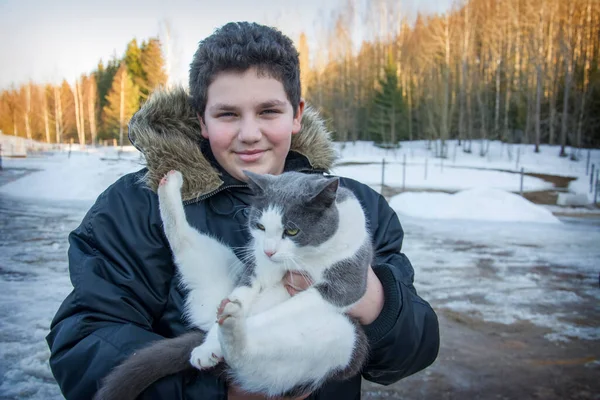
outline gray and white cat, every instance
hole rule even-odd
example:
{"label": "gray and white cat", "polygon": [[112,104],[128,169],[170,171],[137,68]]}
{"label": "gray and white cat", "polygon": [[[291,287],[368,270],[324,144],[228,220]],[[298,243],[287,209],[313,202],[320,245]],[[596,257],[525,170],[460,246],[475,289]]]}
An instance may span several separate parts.
{"label": "gray and white cat", "polygon": [[[213,368],[224,359],[228,379],[246,391],[274,396],[287,395],[297,396],[315,390],[329,379],[344,379],[359,373],[367,357],[367,341],[361,326],[345,313],[365,292],[368,267],[372,260],[373,251],[362,206],[350,190],[339,186],[339,179],[291,172],[276,176],[246,172],[250,186],[255,195],[248,218],[248,228],[252,238],[240,261],[231,248],[196,230],[187,222],[181,198],[182,174],[172,170],[162,180],[158,189],[161,216],[182,282],[188,290],[186,301],[186,317],[191,325],[207,333],[192,332],[178,338],[161,341],[133,355],[108,376],[95,398],[105,400],[134,398],[157,379],[193,366],[201,370]],[[311,278],[314,285],[291,298],[282,282],[285,273],[290,270],[302,272]]]}

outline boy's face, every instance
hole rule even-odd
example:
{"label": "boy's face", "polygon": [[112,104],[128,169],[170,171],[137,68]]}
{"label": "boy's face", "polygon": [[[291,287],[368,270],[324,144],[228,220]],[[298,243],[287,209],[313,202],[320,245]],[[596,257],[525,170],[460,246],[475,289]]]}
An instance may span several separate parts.
{"label": "boy's face", "polygon": [[295,118],[292,106],[286,95],[283,84],[279,81],[266,75],[259,76],[254,67],[242,73],[236,72],[221,72],[208,87],[207,101],[204,118],[200,118],[202,136],[209,140],[211,149],[217,161],[232,176],[243,181],[247,179],[242,171],[247,170],[260,174],[282,174],[284,165],[291,144],[291,135],[299,132],[301,128],[301,121],[304,104],[302,100]]}

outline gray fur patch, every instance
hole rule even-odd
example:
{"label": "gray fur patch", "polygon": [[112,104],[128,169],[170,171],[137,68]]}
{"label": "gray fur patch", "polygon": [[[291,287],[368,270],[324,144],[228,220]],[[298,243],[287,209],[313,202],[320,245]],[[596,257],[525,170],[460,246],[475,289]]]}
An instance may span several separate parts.
{"label": "gray fur patch", "polygon": [[128,358],[121,364],[111,371],[109,375],[103,379],[101,389],[94,395],[94,400],[128,400],[137,398],[147,387],[159,379],[172,374],[193,369],[189,361],[191,351],[204,342],[205,334],[199,331],[193,331],[173,339],[160,340],[145,348],[139,350]]}
{"label": "gray fur patch", "polygon": [[364,294],[366,289],[368,266],[372,261],[373,253],[371,241],[367,240],[360,248],[354,257],[343,260],[336,263],[327,269],[324,273],[324,282],[320,283],[315,286],[324,299],[339,307],[344,307],[352,304],[359,300]]}
{"label": "gray fur patch", "polygon": [[[339,178],[327,178],[317,174],[312,175],[294,172],[288,172],[278,176],[262,176],[257,183],[260,189],[254,199],[249,217],[249,228],[254,230],[263,211],[270,207],[275,207],[281,209],[283,213],[282,220],[285,229],[299,229],[299,234],[288,237],[299,246],[318,246],[333,236],[339,227],[339,213],[336,205],[338,201],[331,203],[336,192],[329,192],[328,185],[335,182]],[[343,197],[348,198],[347,189],[338,188],[337,195],[341,192]]]}

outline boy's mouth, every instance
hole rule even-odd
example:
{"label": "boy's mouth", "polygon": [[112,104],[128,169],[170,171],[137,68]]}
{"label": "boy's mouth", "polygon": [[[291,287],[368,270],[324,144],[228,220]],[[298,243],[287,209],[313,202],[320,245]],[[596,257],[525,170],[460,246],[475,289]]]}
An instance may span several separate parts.
{"label": "boy's mouth", "polygon": [[249,162],[253,162],[259,160],[265,152],[265,150],[248,150],[246,151],[236,152],[236,154],[239,158],[241,161],[249,163]]}

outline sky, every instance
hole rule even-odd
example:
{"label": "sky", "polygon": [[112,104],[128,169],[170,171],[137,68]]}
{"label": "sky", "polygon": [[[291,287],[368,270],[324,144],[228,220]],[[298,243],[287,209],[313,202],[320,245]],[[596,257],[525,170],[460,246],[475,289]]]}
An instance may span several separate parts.
{"label": "sky", "polygon": [[[174,82],[185,83],[189,65],[199,41],[227,22],[246,20],[277,26],[295,41],[300,31],[306,31],[310,45],[316,45],[316,38],[325,21],[348,0],[255,0],[251,1],[235,0],[130,0],[102,0],[98,1],[78,0],[0,0],[0,53],[2,57],[0,64],[0,90],[9,88],[11,84],[19,85],[31,80],[38,83],[57,83],[64,79],[72,82],[83,73],[88,73],[95,69],[100,59],[107,61],[114,55],[121,58],[129,41],[135,37],[139,42],[158,35],[164,44],[170,44],[170,64]],[[453,0],[406,0],[406,12],[444,12]],[[166,23],[171,27],[171,40],[166,40]]]}

